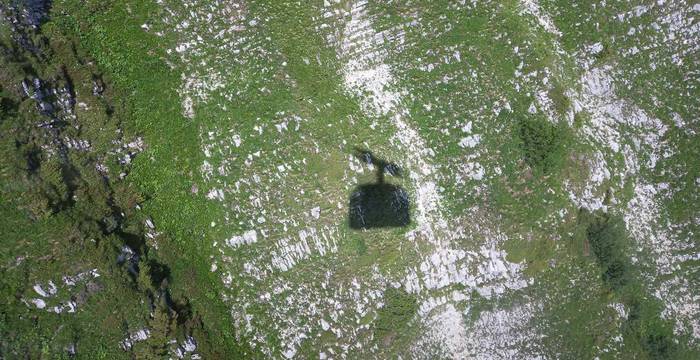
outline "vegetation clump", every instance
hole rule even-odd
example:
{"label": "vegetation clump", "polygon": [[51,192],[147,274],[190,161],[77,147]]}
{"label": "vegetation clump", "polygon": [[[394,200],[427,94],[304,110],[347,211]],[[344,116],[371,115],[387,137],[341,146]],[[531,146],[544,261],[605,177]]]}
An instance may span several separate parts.
{"label": "vegetation clump", "polygon": [[527,117],[519,120],[517,124],[517,130],[521,145],[524,161],[528,165],[535,171],[547,176],[560,166],[565,155],[565,146],[568,135],[566,124],[553,124],[544,119]]}
{"label": "vegetation clump", "polygon": [[564,116],[567,112],[571,105],[571,101],[565,92],[565,88],[560,84],[556,83],[549,92],[549,96],[553,102],[555,109],[559,115]]}
{"label": "vegetation clump", "polygon": [[653,297],[648,295],[646,290],[640,281],[630,260],[628,240],[623,221],[620,217],[604,213],[593,214],[583,209],[579,212],[582,220],[587,224],[586,233],[586,238],[601,270],[601,279],[628,309],[628,315],[623,327],[623,333],[628,341],[636,342],[650,359],[668,359],[677,358],[681,351],[673,341],[673,333],[671,324],[660,317],[661,307],[658,301]]}
{"label": "vegetation clump", "polygon": [[384,294],[384,306],[378,310],[378,316],[375,331],[375,339],[388,343],[395,337],[396,333],[400,333],[412,319],[418,310],[418,306],[416,298],[400,288],[389,287]]}
{"label": "vegetation clump", "polygon": [[600,216],[591,221],[587,230],[587,239],[602,271],[602,278],[604,282],[614,290],[619,290],[629,283],[630,277],[630,266],[628,258],[625,251],[625,234],[624,225],[619,219],[606,216]]}

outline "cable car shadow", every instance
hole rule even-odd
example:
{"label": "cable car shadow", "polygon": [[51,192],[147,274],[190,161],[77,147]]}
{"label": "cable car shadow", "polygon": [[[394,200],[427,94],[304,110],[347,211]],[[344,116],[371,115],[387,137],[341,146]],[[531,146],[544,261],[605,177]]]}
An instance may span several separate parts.
{"label": "cable car shadow", "polygon": [[354,229],[364,229],[390,227],[402,227],[410,224],[410,203],[408,193],[401,186],[384,182],[385,172],[392,176],[401,177],[401,168],[396,164],[377,157],[367,150],[355,148],[355,155],[366,163],[374,166],[377,172],[376,183],[370,183],[358,185],[351,194],[349,198],[349,226]]}

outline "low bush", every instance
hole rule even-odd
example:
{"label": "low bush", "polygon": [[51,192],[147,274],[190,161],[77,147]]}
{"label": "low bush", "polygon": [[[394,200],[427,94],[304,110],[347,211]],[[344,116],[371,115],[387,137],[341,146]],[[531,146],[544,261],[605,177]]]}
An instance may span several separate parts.
{"label": "low bush", "polygon": [[628,317],[624,324],[623,331],[626,337],[639,344],[640,349],[651,359],[666,359],[677,358],[678,349],[672,340],[673,336],[672,325],[660,317],[661,306],[656,298],[647,296],[645,287],[636,279],[633,266],[629,258],[628,239],[623,220],[619,217],[604,213],[592,214],[586,210],[582,210],[580,216],[587,225],[586,235],[592,251],[601,269],[601,277],[603,281],[621,300],[628,310]]}
{"label": "low bush", "polygon": [[551,123],[544,119],[534,118],[524,118],[518,121],[518,135],[520,139],[523,153],[523,159],[532,169],[545,175],[550,173],[560,165],[565,154],[565,145],[568,132],[565,124],[559,125]]}
{"label": "low bush", "polygon": [[593,218],[587,229],[587,238],[594,254],[601,268],[603,281],[615,291],[628,283],[630,274],[629,261],[625,252],[626,236],[621,219],[604,215]]}
{"label": "low bush", "polygon": [[415,297],[407,293],[405,290],[389,287],[384,294],[384,306],[378,310],[378,317],[375,330],[375,338],[381,340],[386,340],[387,337],[392,337],[394,333],[400,332],[406,326],[416,313],[418,308],[417,301]]}

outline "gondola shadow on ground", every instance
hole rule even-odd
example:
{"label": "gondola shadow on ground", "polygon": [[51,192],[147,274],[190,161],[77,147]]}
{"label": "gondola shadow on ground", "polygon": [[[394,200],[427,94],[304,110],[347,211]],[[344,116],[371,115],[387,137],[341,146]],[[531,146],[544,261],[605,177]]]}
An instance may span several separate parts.
{"label": "gondola shadow on ground", "polygon": [[377,173],[375,183],[360,184],[354,189],[349,198],[349,211],[348,215],[350,228],[355,229],[363,229],[393,227],[402,227],[410,224],[410,201],[407,191],[400,186],[385,182],[384,177],[386,172],[395,177],[401,177],[401,168],[396,164],[377,157],[370,151],[356,148],[355,155],[367,164],[375,166]]}

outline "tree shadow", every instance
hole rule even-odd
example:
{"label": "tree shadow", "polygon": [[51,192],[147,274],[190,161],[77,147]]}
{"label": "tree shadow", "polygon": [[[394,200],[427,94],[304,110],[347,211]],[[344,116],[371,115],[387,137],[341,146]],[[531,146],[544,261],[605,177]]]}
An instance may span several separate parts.
{"label": "tree shadow", "polygon": [[387,227],[402,227],[410,224],[410,203],[408,193],[400,186],[384,182],[385,173],[401,178],[401,168],[396,164],[377,157],[367,150],[355,148],[355,155],[363,161],[376,167],[376,183],[359,184],[351,194],[349,200],[349,226],[354,229],[363,229]]}

